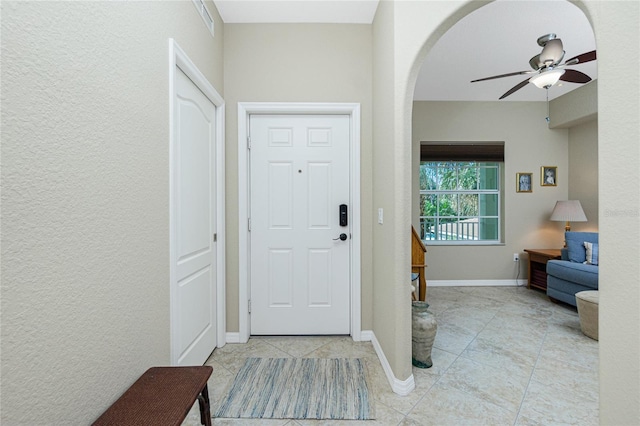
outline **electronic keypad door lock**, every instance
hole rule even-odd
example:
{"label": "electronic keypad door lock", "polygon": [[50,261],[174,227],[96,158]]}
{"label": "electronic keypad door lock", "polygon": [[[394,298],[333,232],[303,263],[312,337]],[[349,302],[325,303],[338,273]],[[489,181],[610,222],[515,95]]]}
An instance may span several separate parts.
{"label": "electronic keypad door lock", "polygon": [[343,227],[349,226],[348,225],[348,214],[347,205],[342,203],[339,207],[339,225]]}

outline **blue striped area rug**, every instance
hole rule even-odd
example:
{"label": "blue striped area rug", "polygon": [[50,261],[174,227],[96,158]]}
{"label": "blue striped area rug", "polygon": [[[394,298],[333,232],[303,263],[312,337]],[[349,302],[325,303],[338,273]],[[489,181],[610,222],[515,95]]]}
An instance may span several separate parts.
{"label": "blue striped area rug", "polygon": [[317,419],[374,420],[372,393],[366,379],[366,368],[363,360],[355,358],[323,359],[309,358],[248,358],[236,376],[214,417],[231,418]]}

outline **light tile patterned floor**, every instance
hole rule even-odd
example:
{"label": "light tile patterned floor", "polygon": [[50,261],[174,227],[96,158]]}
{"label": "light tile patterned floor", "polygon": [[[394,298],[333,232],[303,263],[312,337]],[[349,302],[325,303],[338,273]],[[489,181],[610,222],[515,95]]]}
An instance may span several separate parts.
{"label": "light tile patterned floor", "polygon": [[[376,421],[317,421],[281,420],[213,419],[213,425],[355,425],[361,423],[378,425],[598,425],[598,343],[582,334],[575,308],[551,303],[543,293],[521,287],[433,287],[428,290],[430,309],[437,317],[439,326],[432,355],[434,366],[429,369],[413,369],[416,388],[410,395],[402,397],[392,392],[372,345],[368,342],[353,342],[350,337],[254,337],[246,344],[229,344],[215,351],[207,363],[215,368],[209,383],[210,396],[214,412],[228,385],[247,357],[360,357],[366,360],[375,397]],[[199,420],[196,403],[184,425],[198,425]]]}

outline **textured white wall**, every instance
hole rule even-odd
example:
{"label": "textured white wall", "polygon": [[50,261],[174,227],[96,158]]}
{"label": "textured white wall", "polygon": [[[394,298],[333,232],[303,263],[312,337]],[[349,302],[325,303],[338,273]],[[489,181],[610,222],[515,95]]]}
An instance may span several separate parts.
{"label": "textured white wall", "polygon": [[173,36],[215,86],[222,89],[222,23],[216,15],[218,38],[211,39],[192,2],[2,2],[2,313],[2,424],[89,424],[149,366],[169,363],[169,195],[168,38]]}
{"label": "textured white wall", "polygon": [[600,303],[599,307],[600,381],[600,422],[604,425],[640,425],[640,265],[637,254],[640,250],[640,181],[637,177],[640,164],[640,42],[640,2],[634,1],[627,2],[587,1],[586,6],[594,27],[598,52],[598,97],[599,235],[601,259],[599,278]]}

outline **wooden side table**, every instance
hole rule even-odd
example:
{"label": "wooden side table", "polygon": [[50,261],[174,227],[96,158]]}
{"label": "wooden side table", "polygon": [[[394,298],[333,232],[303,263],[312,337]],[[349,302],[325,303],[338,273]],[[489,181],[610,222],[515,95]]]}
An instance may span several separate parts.
{"label": "wooden side table", "polygon": [[525,249],[524,251],[528,253],[529,260],[528,265],[528,289],[536,288],[546,292],[547,286],[547,280],[546,265],[549,260],[560,259],[561,257],[561,249]]}

